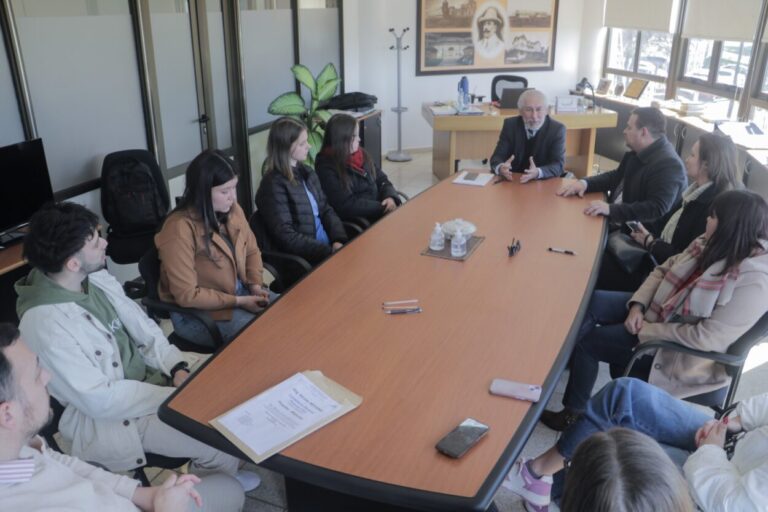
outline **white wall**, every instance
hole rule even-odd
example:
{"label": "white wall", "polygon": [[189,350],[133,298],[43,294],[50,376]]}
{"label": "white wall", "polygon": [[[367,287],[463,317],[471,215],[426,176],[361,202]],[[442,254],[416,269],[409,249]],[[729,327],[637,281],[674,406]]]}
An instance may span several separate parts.
{"label": "white wall", "polygon": [[602,76],[602,67],[607,31],[602,25],[603,17],[603,11],[605,0],[583,0],[583,16],[581,30],[578,73],[578,77],[587,77],[595,87]]}
{"label": "white wall", "polygon": [[[411,27],[403,42],[411,47],[403,53],[402,74],[403,105],[410,110],[403,114],[403,148],[424,148],[432,146],[432,130],[421,114],[421,103],[429,101],[454,99],[458,80],[462,74],[451,75],[415,76],[416,42],[416,2],[412,0],[349,0],[344,3],[345,86],[347,92],[360,91],[376,95],[378,99],[377,107],[383,110],[382,147],[385,152],[397,146],[396,117],[390,109],[396,105],[396,52],[388,49],[394,42],[394,38],[388,31],[391,27],[399,31],[406,27]],[[579,61],[584,52],[580,50],[583,26],[583,12],[589,12],[588,16],[600,27],[603,15],[594,14],[596,5],[602,5],[602,0],[560,0],[559,7],[554,71],[515,72],[529,79],[529,86],[539,88],[549,95],[552,103],[555,95],[567,95],[569,90],[581,77]],[[470,91],[489,96],[491,80],[498,73],[468,74]]]}

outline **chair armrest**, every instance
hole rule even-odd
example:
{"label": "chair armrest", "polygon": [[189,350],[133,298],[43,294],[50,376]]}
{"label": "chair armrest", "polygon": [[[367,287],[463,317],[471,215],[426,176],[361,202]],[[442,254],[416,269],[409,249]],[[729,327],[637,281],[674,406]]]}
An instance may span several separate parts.
{"label": "chair armrest", "polygon": [[410,200],[410,197],[406,194],[398,190],[396,190],[397,195],[398,195],[401,200],[401,204],[406,202]]}
{"label": "chair armrest", "polygon": [[351,239],[361,234],[362,234],[363,230],[360,226],[352,222],[348,221],[342,221],[344,226],[348,237]]}
{"label": "chair armrest", "polygon": [[273,250],[262,250],[262,260],[280,260],[292,263],[298,266],[306,273],[310,272],[312,270],[312,266],[305,259],[295,255]]}
{"label": "chair armrest", "polygon": [[148,309],[155,309],[167,312],[174,312],[193,316],[203,324],[210,334],[216,348],[223,346],[224,342],[222,335],[216,324],[207,312],[199,309],[182,307],[175,304],[165,302],[147,297],[143,297],[142,304]]}
{"label": "chair armrest", "polygon": [[745,362],[747,355],[740,355],[698,350],[670,341],[658,340],[637,345],[633,351],[633,354],[624,371],[624,376],[628,376],[636,360],[648,352],[660,349],[671,350],[714,361],[727,366],[737,367]]}

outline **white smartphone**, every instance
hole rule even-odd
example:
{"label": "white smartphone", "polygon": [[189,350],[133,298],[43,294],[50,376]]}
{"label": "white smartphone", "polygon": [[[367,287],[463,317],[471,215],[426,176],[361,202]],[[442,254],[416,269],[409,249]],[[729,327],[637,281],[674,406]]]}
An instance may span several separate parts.
{"label": "white smartphone", "polygon": [[492,381],[490,388],[490,393],[493,394],[536,403],[540,398],[542,389],[541,386],[516,382],[504,379],[497,378]]}

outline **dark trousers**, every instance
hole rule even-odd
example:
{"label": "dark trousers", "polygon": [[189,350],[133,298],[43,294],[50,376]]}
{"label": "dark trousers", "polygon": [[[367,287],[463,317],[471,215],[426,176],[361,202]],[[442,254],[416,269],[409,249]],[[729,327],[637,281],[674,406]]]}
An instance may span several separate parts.
{"label": "dark trousers", "polygon": [[[581,326],[578,339],[570,360],[570,373],[563,400],[564,407],[583,412],[590,397],[598,374],[599,362],[608,362],[614,371],[621,371],[630,360],[633,348],[639,343],[637,336],[629,333],[623,325],[629,311],[626,307],[627,301],[633,296],[631,292],[596,290],[593,294],[588,311]],[[634,376],[647,379],[650,368],[651,358],[644,358],[635,365]]]}

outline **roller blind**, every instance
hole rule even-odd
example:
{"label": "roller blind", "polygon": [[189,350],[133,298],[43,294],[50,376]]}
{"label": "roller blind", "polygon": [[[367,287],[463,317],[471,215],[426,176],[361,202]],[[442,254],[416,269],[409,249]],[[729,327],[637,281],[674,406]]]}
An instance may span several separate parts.
{"label": "roller blind", "polygon": [[734,41],[753,41],[760,12],[761,0],[737,0],[733,1],[719,0],[688,0],[683,29],[683,36],[689,38],[697,38]]}
{"label": "roller blind", "polygon": [[604,26],[618,28],[636,29],[660,32],[674,32],[679,11],[679,0],[605,0]]}

